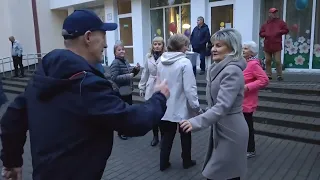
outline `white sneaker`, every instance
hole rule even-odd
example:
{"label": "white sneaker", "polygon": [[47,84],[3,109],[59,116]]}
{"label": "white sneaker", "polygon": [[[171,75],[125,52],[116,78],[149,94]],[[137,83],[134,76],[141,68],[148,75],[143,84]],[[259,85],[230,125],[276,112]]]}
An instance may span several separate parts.
{"label": "white sneaker", "polygon": [[253,152],[247,152],[247,158],[252,158],[256,156],[256,152],[255,151]]}

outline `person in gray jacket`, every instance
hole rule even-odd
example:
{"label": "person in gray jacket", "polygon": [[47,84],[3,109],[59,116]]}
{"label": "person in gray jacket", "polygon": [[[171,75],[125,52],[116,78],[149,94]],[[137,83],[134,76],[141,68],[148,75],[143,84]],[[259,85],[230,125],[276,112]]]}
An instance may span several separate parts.
{"label": "person in gray jacket", "polygon": [[[118,86],[120,95],[122,100],[131,105],[133,104],[132,99],[133,85],[133,78],[139,73],[140,69],[140,65],[138,64],[134,67],[130,66],[129,62],[125,59],[125,50],[124,45],[120,42],[114,46],[114,52],[115,58],[112,63],[110,69],[111,76],[111,80]],[[126,136],[122,134],[118,134],[119,138],[123,140],[127,140]]]}
{"label": "person in gray jacket", "polygon": [[243,71],[246,67],[246,62],[242,55],[242,45],[240,33],[234,29],[224,29],[217,32],[210,38],[213,45],[212,52],[212,59],[214,62],[209,68],[207,76],[207,86],[206,90],[209,109],[204,113],[188,120],[182,121],[180,127],[186,132],[194,131],[211,127],[209,139],[209,146],[202,173],[206,178],[216,180],[237,180],[244,179],[247,169],[247,148],[249,132],[247,124],[242,111],[242,105],[244,97],[244,80]]}
{"label": "person in gray jacket", "polygon": [[[192,65],[189,59],[187,59],[185,53],[190,43],[189,39],[185,35],[179,34],[175,34],[169,38],[167,48],[168,52],[164,52],[160,58],[160,61],[157,67],[159,79],[162,80],[167,79],[171,95],[167,102],[167,110],[160,123],[160,130],[162,134],[161,142],[160,163],[160,170],[163,171],[171,166],[169,159],[172,146],[175,135],[178,128],[178,123],[181,121],[198,115],[201,111],[198,99],[196,82]],[[197,163],[191,159],[191,132],[184,133],[180,128],[181,145],[182,149],[183,168],[186,169],[193,166]]]}

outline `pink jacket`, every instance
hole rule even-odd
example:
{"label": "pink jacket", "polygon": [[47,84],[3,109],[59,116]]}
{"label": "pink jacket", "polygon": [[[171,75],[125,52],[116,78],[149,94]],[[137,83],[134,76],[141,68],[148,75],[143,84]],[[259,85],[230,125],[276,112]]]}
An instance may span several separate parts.
{"label": "pink jacket", "polygon": [[247,66],[245,70],[243,72],[245,81],[245,85],[248,87],[248,91],[244,93],[243,108],[243,112],[247,112],[247,113],[255,111],[258,105],[258,93],[259,89],[261,89],[265,87],[269,84],[269,80],[266,74],[262,68],[258,59],[251,59],[247,61]]}

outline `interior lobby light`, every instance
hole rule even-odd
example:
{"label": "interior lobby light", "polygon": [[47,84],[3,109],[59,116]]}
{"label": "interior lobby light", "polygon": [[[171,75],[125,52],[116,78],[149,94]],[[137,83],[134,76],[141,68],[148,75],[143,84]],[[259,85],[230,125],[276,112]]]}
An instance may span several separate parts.
{"label": "interior lobby light", "polygon": [[184,29],[188,29],[192,26],[189,24],[183,24],[182,27]]}

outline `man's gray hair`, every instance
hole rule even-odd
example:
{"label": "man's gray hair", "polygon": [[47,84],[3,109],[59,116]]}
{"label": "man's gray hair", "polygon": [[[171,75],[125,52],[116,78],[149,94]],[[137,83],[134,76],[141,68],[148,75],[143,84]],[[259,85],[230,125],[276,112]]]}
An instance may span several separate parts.
{"label": "man's gray hair", "polygon": [[201,19],[204,23],[204,17],[200,16],[196,19]]}
{"label": "man's gray hair", "polygon": [[243,43],[243,47],[247,47],[253,54],[255,56],[258,54],[259,50],[259,48],[257,44],[253,41],[247,41]]}
{"label": "man's gray hair", "polygon": [[240,33],[236,30],[232,28],[226,28],[216,32],[213,36],[212,34],[211,41],[213,45],[214,41],[224,41],[227,45],[232,51],[229,55],[233,57],[234,59],[239,60],[237,59],[242,59],[242,38]]}

